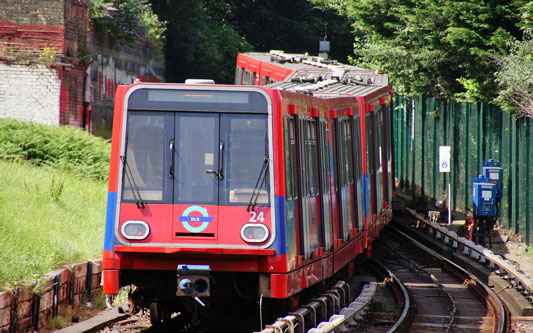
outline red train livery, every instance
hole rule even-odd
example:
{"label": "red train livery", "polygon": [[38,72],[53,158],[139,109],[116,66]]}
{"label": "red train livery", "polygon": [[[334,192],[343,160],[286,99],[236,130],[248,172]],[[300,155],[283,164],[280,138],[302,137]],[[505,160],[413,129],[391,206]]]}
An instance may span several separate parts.
{"label": "red train livery", "polygon": [[103,268],[104,294],[116,295],[122,286],[135,285],[137,289],[129,296],[133,305],[150,308],[155,322],[172,312],[191,313],[193,305],[211,311],[217,299],[235,295],[287,299],[332,276],[371,246],[371,242],[390,219],[393,192],[391,103],[392,93],[386,75],[317,58],[276,53],[238,55],[235,85],[142,83],[118,87],[115,104]]}

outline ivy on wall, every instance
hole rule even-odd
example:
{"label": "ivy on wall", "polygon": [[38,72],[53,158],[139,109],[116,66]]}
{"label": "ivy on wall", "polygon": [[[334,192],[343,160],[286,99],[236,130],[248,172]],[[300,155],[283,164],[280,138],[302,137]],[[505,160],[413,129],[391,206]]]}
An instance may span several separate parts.
{"label": "ivy on wall", "polygon": [[97,29],[105,31],[117,38],[128,41],[132,41],[136,39],[143,39],[156,48],[162,48],[164,43],[164,33],[166,29],[166,22],[159,19],[157,15],[153,12],[151,5],[147,0],[115,0],[111,1],[99,0],[92,0],[90,3],[90,13],[93,27]]}

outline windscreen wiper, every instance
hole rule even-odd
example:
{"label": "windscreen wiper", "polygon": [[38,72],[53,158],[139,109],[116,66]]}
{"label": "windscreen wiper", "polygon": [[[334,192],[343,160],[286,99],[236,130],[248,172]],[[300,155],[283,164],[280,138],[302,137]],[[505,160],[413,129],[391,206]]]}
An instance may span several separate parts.
{"label": "windscreen wiper", "polygon": [[141,197],[140,192],[135,182],[133,174],[127,162],[126,156],[120,156],[121,159],[125,168],[125,172],[124,172],[131,187],[131,190],[136,204],[139,209],[142,207],[143,210],[145,208],[145,204]]}
{"label": "windscreen wiper", "polygon": [[264,161],[255,185],[248,205],[247,210],[248,211],[254,211],[260,192],[261,189],[266,180],[266,176],[268,172],[269,164],[269,158],[265,157],[264,156]]}

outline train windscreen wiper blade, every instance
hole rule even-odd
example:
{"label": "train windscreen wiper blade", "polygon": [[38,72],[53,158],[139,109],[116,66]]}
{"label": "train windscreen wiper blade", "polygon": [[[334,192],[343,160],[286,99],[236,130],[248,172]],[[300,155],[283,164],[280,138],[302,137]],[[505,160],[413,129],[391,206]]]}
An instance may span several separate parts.
{"label": "train windscreen wiper blade", "polygon": [[136,204],[138,208],[142,208],[143,209],[145,208],[145,204],[141,197],[140,192],[135,182],[133,174],[127,162],[126,156],[120,156],[121,161],[122,160],[124,168],[125,168],[125,174],[129,183],[130,184],[132,193]]}
{"label": "train windscreen wiper blade", "polygon": [[269,164],[269,158],[265,157],[264,158],[264,159],[262,167],[259,174],[255,185],[247,208],[247,211],[254,210],[262,187],[266,180],[266,176],[268,172]]}

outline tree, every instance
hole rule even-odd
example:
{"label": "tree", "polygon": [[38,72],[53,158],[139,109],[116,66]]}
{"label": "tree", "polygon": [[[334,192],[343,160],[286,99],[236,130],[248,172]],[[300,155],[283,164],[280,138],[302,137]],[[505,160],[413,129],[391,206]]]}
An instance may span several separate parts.
{"label": "tree", "polygon": [[359,65],[382,71],[390,75],[395,86],[395,90],[404,95],[413,95],[426,94],[439,97],[491,101],[496,95],[497,90],[492,74],[496,70],[493,58],[506,52],[506,44],[520,37],[520,31],[517,25],[521,1],[500,1],[478,0],[459,1],[447,0],[311,0],[322,7],[334,8],[351,19],[356,37],[353,62]]}
{"label": "tree", "polygon": [[353,49],[353,37],[349,20],[331,9],[319,9],[314,7],[312,3],[307,0],[264,0],[260,1],[248,0],[205,0],[208,8],[217,21],[228,23],[253,46],[253,51],[267,52],[273,49],[277,49],[292,53],[303,53],[318,54],[319,41],[327,37],[331,44],[330,58],[345,62]]}
{"label": "tree", "polygon": [[496,64],[499,70],[495,74],[499,88],[498,97],[495,102],[502,107],[506,111],[519,117],[533,117],[533,2],[528,2],[522,8],[522,12],[520,25],[524,32],[524,37],[522,41],[517,41],[510,43],[509,52],[506,56],[496,58]]}
{"label": "tree", "polygon": [[317,9],[307,0],[264,0],[260,1],[248,0],[183,0],[179,1],[165,0],[150,0],[155,12],[163,19],[167,21],[166,71],[168,80],[172,82],[182,82],[188,78],[213,78],[218,83],[234,83],[235,61],[238,52],[253,51],[269,51],[273,49],[280,49],[289,52],[318,54],[318,42],[327,34],[332,46],[330,57],[345,62],[353,47],[353,38],[348,20],[330,9],[326,10]]}
{"label": "tree", "polygon": [[230,83],[234,82],[235,60],[238,51],[250,50],[251,46],[228,25],[213,18],[207,9],[204,1],[188,0],[177,1],[169,0],[151,0],[155,12],[163,19],[167,21],[166,68],[168,82],[182,82],[190,78],[204,78],[213,79],[218,83]]}

